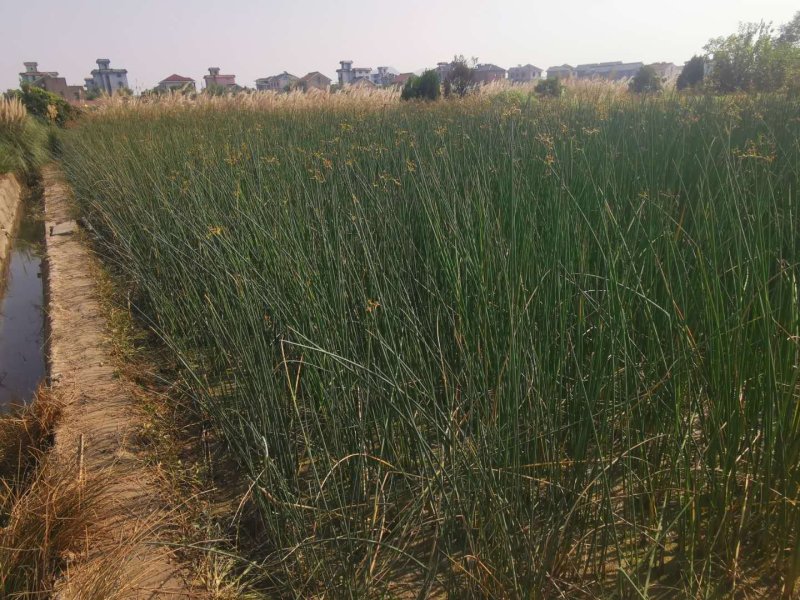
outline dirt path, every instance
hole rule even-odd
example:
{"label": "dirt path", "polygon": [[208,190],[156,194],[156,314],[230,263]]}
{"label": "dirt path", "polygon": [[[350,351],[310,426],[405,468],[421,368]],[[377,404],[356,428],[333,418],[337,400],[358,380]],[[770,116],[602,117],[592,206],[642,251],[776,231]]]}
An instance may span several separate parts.
{"label": "dirt path", "polygon": [[101,597],[132,598],[193,597],[183,571],[169,551],[159,541],[169,539],[171,515],[163,506],[156,478],[137,454],[136,433],[142,420],[138,412],[132,383],[124,379],[113,366],[106,318],[98,297],[97,285],[91,274],[96,261],[71,218],[71,195],[58,167],[49,164],[43,171],[45,205],[50,334],[49,357],[53,391],[64,405],[63,417],[57,430],[53,452],[58,460],[82,463],[87,480],[104,480],[101,493],[109,510],[100,511],[86,529],[86,547],[88,555],[72,565],[60,586],[60,598],[87,598],[89,588]]}

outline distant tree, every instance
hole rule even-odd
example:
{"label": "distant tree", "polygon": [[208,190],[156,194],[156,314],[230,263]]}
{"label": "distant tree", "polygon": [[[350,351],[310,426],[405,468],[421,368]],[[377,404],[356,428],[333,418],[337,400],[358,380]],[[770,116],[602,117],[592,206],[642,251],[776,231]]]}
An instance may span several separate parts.
{"label": "distant tree", "polygon": [[418,82],[420,78],[415,75],[411,75],[405,83],[401,92],[401,100],[409,100],[417,98]]}
{"label": "distant tree", "polygon": [[560,97],[563,92],[563,85],[558,77],[551,77],[540,81],[536,85],[534,90],[539,96]]}
{"label": "distant tree", "polygon": [[777,40],[778,42],[797,46],[800,42],[800,10],[794,16],[792,20],[780,27],[780,35]]}
{"label": "distant tree", "polygon": [[678,78],[676,85],[678,90],[696,87],[703,82],[705,71],[705,59],[701,56],[694,55],[684,66]]}
{"label": "distant tree", "polygon": [[420,77],[413,76],[408,80],[403,88],[401,95],[402,100],[420,99],[425,100],[436,100],[440,97],[441,91],[440,79],[436,71],[430,70],[426,70]]}
{"label": "distant tree", "polygon": [[629,91],[636,93],[656,93],[662,90],[662,81],[654,67],[645,64],[637,73],[629,83]]}
{"label": "distant tree", "polygon": [[762,22],[741,25],[738,33],[725,37],[712,39],[705,47],[711,68],[707,81],[711,88],[720,93],[756,91],[773,91],[783,87],[788,69],[796,55],[796,49],[789,44],[779,43],[778,38],[774,38],[771,25]]}
{"label": "distant tree", "polygon": [[426,70],[419,80],[419,92],[418,97],[427,100],[437,100],[440,96],[441,92],[440,79],[437,73],[432,70]]}
{"label": "distant tree", "polygon": [[473,84],[474,80],[475,66],[478,59],[473,57],[470,62],[462,55],[456,55],[451,63],[451,68],[445,79],[445,95],[448,96],[452,93],[461,97],[465,96]]}
{"label": "distant tree", "polygon": [[794,16],[792,20],[780,27],[780,34],[777,40],[777,54],[784,70],[783,77],[783,88],[789,92],[800,93],[800,10]]}

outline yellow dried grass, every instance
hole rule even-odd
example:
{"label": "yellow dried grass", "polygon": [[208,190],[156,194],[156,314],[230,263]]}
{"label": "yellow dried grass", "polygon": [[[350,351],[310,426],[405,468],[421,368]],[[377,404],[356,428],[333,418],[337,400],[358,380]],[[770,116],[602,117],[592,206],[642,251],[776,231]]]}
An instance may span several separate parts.
{"label": "yellow dried grass", "polygon": [[186,95],[180,94],[171,94],[156,96],[125,97],[119,96],[102,99],[92,105],[93,113],[110,115],[136,113],[150,116],[167,115],[176,111],[220,109],[231,110],[257,111],[356,108],[357,109],[379,109],[398,104],[400,100],[400,90],[393,88],[386,89],[350,88],[334,93],[328,93],[315,90],[304,92],[298,90],[286,93],[270,92],[253,92],[222,96],[199,94]]}
{"label": "yellow dried grass", "polygon": [[[197,111],[216,110],[255,111],[259,112],[305,110],[381,110],[400,105],[400,87],[383,88],[348,87],[332,94],[318,90],[282,92],[262,91],[219,96],[201,93],[187,94],[176,93],[133,97],[120,96],[104,97],[90,105],[88,114],[125,115],[132,113],[153,117],[170,115],[178,111],[193,110]],[[569,79],[562,82],[570,97],[581,100],[594,101],[606,101],[619,100],[629,96],[627,80],[613,81],[594,79]],[[448,100],[463,102],[489,100],[493,97],[513,91],[534,94],[536,83],[514,84],[508,81],[498,81],[478,87],[464,98],[455,98]]]}
{"label": "yellow dried grass", "polygon": [[0,127],[5,126],[21,126],[25,121],[27,114],[26,108],[20,100],[16,98],[10,98],[0,97]]}

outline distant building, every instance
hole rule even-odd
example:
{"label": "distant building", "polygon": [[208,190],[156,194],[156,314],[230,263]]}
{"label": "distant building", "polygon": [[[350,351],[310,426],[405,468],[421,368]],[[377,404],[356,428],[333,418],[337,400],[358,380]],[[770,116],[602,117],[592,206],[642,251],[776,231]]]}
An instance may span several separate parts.
{"label": "distant building", "polygon": [[474,82],[481,84],[485,84],[506,79],[505,78],[506,70],[493,64],[479,64],[475,67],[474,74]]}
{"label": "distant building", "polygon": [[156,89],[160,91],[184,91],[188,90],[195,91],[196,87],[195,81],[191,78],[182,76],[175,74],[173,74],[168,77],[160,81]]}
{"label": "distant building", "polygon": [[640,62],[624,63],[620,61],[597,63],[578,65],[576,69],[578,78],[587,79],[599,78],[598,79],[616,80],[632,78],[639,72],[645,63]]}
{"label": "distant building", "polygon": [[239,89],[235,81],[235,75],[231,74],[220,74],[220,67],[209,67],[209,74],[204,76],[205,87],[206,89],[212,86],[219,86],[230,89]]}
{"label": "distant building", "polygon": [[540,79],[542,78],[543,70],[531,64],[526,65],[519,65],[516,67],[512,67],[508,69],[508,79],[513,83],[526,83]]}
{"label": "distant building", "polygon": [[311,72],[299,79],[298,86],[305,91],[315,89],[326,92],[330,91],[331,79],[317,71]]}
{"label": "distant building", "polygon": [[439,62],[434,69],[439,77],[440,81],[444,82],[449,76],[453,69],[453,64],[449,62]]}
{"label": "distant building", "polygon": [[85,100],[86,95],[83,86],[75,85],[68,85],[65,78],[61,77],[53,77],[49,75],[45,76],[33,83],[32,85],[40,87],[50,92],[58,95],[70,102],[79,102]]}
{"label": "distant building", "polygon": [[658,76],[665,80],[671,80],[678,77],[683,68],[670,62],[660,62],[658,63],[654,63],[650,65],[656,72]]}
{"label": "distant building", "polygon": [[562,80],[566,79],[570,79],[576,76],[575,68],[568,64],[564,64],[560,66],[552,66],[547,69],[547,78],[557,78]]}
{"label": "distant building", "polygon": [[353,83],[353,61],[343,60],[345,61],[340,61],[340,67],[337,71],[338,81],[339,85],[342,86],[347,85]]}
{"label": "distant building", "polygon": [[336,70],[340,86],[352,85],[355,83],[364,79],[378,86],[385,86],[394,84],[394,80],[400,73],[395,69],[391,67],[378,67],[376,70],[371,67],[353,67],[353,60],[343,60],[338,63],[342,66]]}
{"label": "distant building", "polygon": [[294,85],[298,83],[300,78],[285,71],[283,73],[273,76],[262,78],[256,80],[256,89],[260,91],[274,91],[278,92],[285,91],[294,87]]}
{"label": "distant building", "polygon": [[38,71],[38,62],[24,62],[25,71],[19,74],[21,84],[25,84],[41,88],[49,92],[56,94],[69,101],[81,101],[86,97],[82,86],[72,86],[68,85],[65,78],[58,76],[58,72],[42,72]]}
{"label": "distant building", "polygon": [[24,62],[25,72],[19,73],[20,83],[33,83],[37,80],[45,76],[58,77],[58,72],[48,72],[38,71],[38,62]]}
{"label": "distant building", "polygon": [[85,79],[86,87],[87,91],[92,91],[104,93],[111,95],[122,90],[128,89],[127,73],[127,69],[114,69],[110,68],[110,59],[97,59],[97,68],[91,71],[91,77]]}
{"label": "distant building", "polygon": [[369,78],[361,77],[351,84],[349,85],[353,88],[377,88],[378,86],[372,82]]}
{"label": "distant building", "polygon": [[410,78],[414,76],[414,73],[401,73],[396,76],[392,84],[393,86],[400,87],[404,86]]}
{"label": "distant building", "polygon": [[369,80],[377,86],[388,86],[393,84],[394,80],[399,73],[397,70],[392,67],[386,66],[380,66],[376,69],[371,71],[368,76]]}

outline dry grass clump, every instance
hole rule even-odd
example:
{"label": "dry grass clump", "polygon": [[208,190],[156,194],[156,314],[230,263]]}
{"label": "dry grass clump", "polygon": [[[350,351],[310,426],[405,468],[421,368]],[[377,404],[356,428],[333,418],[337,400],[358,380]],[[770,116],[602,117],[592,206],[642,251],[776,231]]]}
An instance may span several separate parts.
{"label": "dry grass clump", "polygon": [[71,554],[78,551],[78,540],[83,540],[83,528],[90,516],[92,504],[91,487],[79,480],[76,466],[55,464],[48,459],[47,451],[52,444],[53,431],[61,415],[61,405],[46,391],[40,388],[33,402],[16,413],[0,418],[0,596],[24,596],[47,592],[51,587],[60,569],[69,561]]}
{"label": "dry grass clump", "polygon": [[12,484],[18,485],[24,482],[25,477],[35,468],[43,454],[52,443],[53,430],[61,414],[61,405],[43,388],[39,388],[34,401],[29,405],[0,418],[0,480],[3,488],[0,492],[0,509],[6,506],[5,497],[12,489]]}
{"label": "dry grass clump", "polygon": [[27,114],[25,106],[16,98],[0,98],[0,174],[8,172],[30,172],[44,162],[48,156],[45,148],[47,135],[46,129]]}
{"label": "dry grass clump", "polygon": [[[62,464],[48,457],[43,457],[36,473],[29,478],[26,485],[5,498],[5,524],[0,530],[0,596],[5,597],[32,597],[51,593],[61,573],[68,572],[71,563],[85,555],[88,543],[86,528],[100,510],[102,484],[94,478],[82,478],[77,463]],[[84,598],[105,598],[106,596],[88,595]]]}
{"label": "dry grass clump", "polygon": [[7,126],[21,126],[25,121],[27,114],[27,110],[21,101],[17,98],[10,98],[0,97],[0,127]]}
{"label": "dry grass clump", "polygon": [[164,517],[155,515],[132,524],[115,496],[107,491],[111,484],[120,480],[120,474],[96,469],[84,470],[78,454],[66,456],[49,452],[53,439],[53,433],[61,414],[61,407],[47,391],[40,389],[35,400],[17,414],[0,418],[0,598],[30,598],[55,595],[63,599],[97,599],[128,598],[142,591],[150,581],[158,581],[160,551],[154,548],[162,542],[158,534],[165,530]]}
{"label": "dry grass clump", "polygon": [[202,110],[271,111],[282,109],[298,110],[321,109],[380,109],[400,102],[400,90],[395,88],[385,89],[350,88],[336,93],[329,93],[313,90],[308,92],[294,91],[288,93],[266,92],[254,92],[223,96],[215,96],[204,94],[189,95],[175,94],[156,96],[125,97],[117,96],[104,98],[93,105],[94,112],[106,115],[124,115],[133,113],[150,116],[167,115],[179,110]]}
{"label": "dry grass clump", "polygon": [[615,81],[596,79],[582,79],[572,78],[567,79],[562,82],[569,96],[583,102],[597,103],[602,104],[615,101],[620,100],[630,95],[628,88],[629,79],[623,79]]}
{"label": "dry grass clump", "polygon": [[[169,115],[182,110],[207,111],[222,110],[268,112],[272,111],[315,110],[381,110],[400,105],[401,87],[383,88],[347,87],[334,93],[328,93],[317,90],[284,92],[262,91],[219,96],[207,94],[171,94],[131,97],[120,96],[104,97],[92,104],[90,114],[124,116],[135,114],[152,117]],[[571,79],[562,81],[569,97],[579,101],[606,102],[620,99],[628,95],[627,80],[613,81],[599,80]],[[535,82],[523,85],[513,84],[508,81],[498,81],[477,87],[463,99],[454,97],[447,102],[473,104],[478,101],[506,95],[511,92],[517,95],[534,95]]]}

